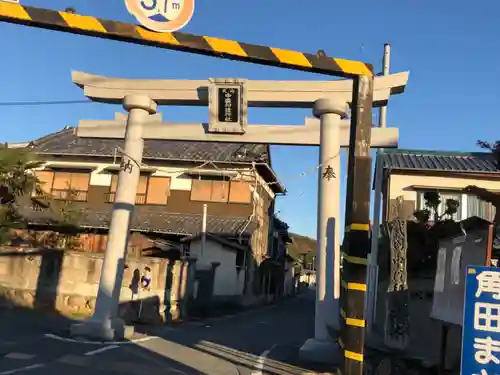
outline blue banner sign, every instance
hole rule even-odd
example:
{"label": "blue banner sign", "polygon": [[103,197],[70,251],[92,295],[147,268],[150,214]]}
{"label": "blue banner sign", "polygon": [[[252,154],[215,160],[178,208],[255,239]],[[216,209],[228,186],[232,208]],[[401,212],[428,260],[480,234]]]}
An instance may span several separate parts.
{"label": "blue banner sign", "polygon": [[464,306],[464,313],[461,360],[461,375],[500,375],[500,268],[477,266],[467,266]]}

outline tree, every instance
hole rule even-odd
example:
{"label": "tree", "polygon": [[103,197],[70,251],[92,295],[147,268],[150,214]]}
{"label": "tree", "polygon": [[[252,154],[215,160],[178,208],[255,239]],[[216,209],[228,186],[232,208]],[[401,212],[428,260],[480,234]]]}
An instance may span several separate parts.
{"label": "tree", "polygon": [[479,140],[478,139],[477,144],[480,148],[489,150],[494,155],[496,167],[500,170],[500,141],[496,141],[493,143]]}
{"label": "tree", "polygon": [[23,219],[18,213],[16,198],[34,190],[41,191],[39,182],[34,174],[29,172],[34,168],[38,167],[41,163],[37,159],[35,154],[26,149],[12,149],[2,146],[0,149],[0,244],[4,244],[12,238],[12,234],[15,229],[21,229],[27,227]]}
{"label": "tree", "polygon": [[439,193],[435,191],[429,191],[424,193],[424,209],[415,211],[414,214],[415,218],[421,223],[427,224],[432,216],[434,224],[435,224],[443,220],[452,220],[454,214],[458,212],[459,205],[459,201],[454,199],[446,199],[445,204],[446,208],[442,214],[439,214],[439,206],[443,203]]}
{"label": "tree", "polygon": [[73,189],[68,185],[67,191],[63,199],[57,201],[53,200],[52,203],[56,216],[55,218],[58,222],[57,228],[59,232],[56,245],[58,248],[70,250],[74,250],[78,248],[79,244],[77,236],[81,229],[80,224],[84,214],[83,210],[75,204],[75,199],[78,193],[77,191]]}
{"label": "tree", "polygon": [[434,191],[424,193],[424,208],[420,210],[415,211],[414,215],[417,220],[416,222],[409,221],[407,224],[407,239],[408,249],[407,258],[408,270],[409,274],[434,272],[436,264],[437,254],[439,247],[439,241],[443,238],[457,232],[460,228],[459,224],[454,221],[453,217],[458,211],[459,205],[459,201],[454,199],[445,199],[445,210],[439,215],[439,208],[442,203],[442,199],[439,193]]}
{"label": "tree", "polygon": [[9,148],[0,146],[0,245],[8,244],[12,240],[15,230],[24,229],[28,227],[26,220],[19,214],[18,205],[18,198],[34,192],[37,199],[32,198],[32,204],[38,208],[49,210],[53,216],[52,224],[57,233],[49,231],[28,231],[29,241],[33,246],[54,246],[66,249],[76,248],[76,235],[80,229],[79,224],[83,214],[82,210],[74,205],[74,199],[76,192],[68,187],[68,191],[63,198],[57,200],[43,190],[40,182],[37,178],[34,169],[40,167],[43,162],[37,159],[37,155],[26,148]]}
{"label": "tree", "polygon": [[[464,190],[465,193],[472,194],[476,196],[481,200],[492,204],[495,208],[495,216],[493,220],[495,224],[500,224],[500,194],[492,192],[486,189],[481,188],[474,185],[468,185]],[[477,145],[482,148],[491,151],[494,158],[494,162],[497,168],[500,169],[500,141],[495,141],[494,143],[478,140]]]}

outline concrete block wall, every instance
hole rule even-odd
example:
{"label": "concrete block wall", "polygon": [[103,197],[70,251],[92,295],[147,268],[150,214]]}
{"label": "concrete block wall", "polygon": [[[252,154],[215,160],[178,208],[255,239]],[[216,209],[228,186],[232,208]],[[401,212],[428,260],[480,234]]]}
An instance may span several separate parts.
{"label": "concrete block wall", "polygon": [[[0,304],[4,306],[51,309],[64,314],[90,316],[94,310],[103,259],[103,254],[39,249],[0,248]],[[127,321],[137,320],[153,323],[179,319],[184,313],[185,303],[192,288],[187,284],[193,279],[188,276],[194,270],[195,262],[191,260],[171,261],[159,258],[127,258],[120,298],[120,314]],[[146,267],[150,267],[152,280],[149,290],[140,289],[140,278]],[[140,307],[142,316],[137,316]]]}

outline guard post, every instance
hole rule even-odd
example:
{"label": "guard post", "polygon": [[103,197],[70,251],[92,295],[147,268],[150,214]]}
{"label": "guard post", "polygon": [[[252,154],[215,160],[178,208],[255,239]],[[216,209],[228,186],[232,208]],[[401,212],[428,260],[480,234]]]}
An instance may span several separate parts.
{"label": "guard post", "polygon": [[370,151],[372,120],[373,76],[360,76],[354,79],[348,165],[344,242],[342,247],[343,255],[342,289],[340,297],[341,307],[341,333],[339,343],[343,350],[342,364],[339,371],[344,375],[362,375],[364,367],[364,347],[366,323],[365,316],[365,297],[367,289],[367,258],[370,251],[370,194],[372,161]]}

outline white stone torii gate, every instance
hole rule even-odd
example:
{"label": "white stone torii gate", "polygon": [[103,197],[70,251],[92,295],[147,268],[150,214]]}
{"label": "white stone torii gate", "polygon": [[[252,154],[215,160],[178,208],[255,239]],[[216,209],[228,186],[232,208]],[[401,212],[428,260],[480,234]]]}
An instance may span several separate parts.
{"label": "white stone torii gate", "polygon": [[[327,325],[339,330],[340,262],[340,209],[339,205],[340,189],[340,151],[349,145],[349,122],[340,120],[348,115],[348,104],[352,97],[352,81],[246,81],[246,97],[250,107],[313,108],[313,113],[319,120],[306,118],[304,126],[284,125],[247,125],[244,134],[208,133],[204,123],[161,123],[161,115],[150,116],[157,112],[157,105],[208,105],[208,81],[143,80],[108,78],[74,71],[72,80],[84,90],[84,94],[92,100],[109,103],[122,103],[129,116],[108,121],[80,121],[77,131],[77,136],[93,138],[125,138],[125,151],[123,158],[141,163],[144,143],[144,139],[162,139],[185,141],[256,143],[320,146],[319,163],[322,167],[319,174],[318,191],[317,254],[317,278],[315,328],[314,338],[307,341],[301,349],[301,355],[308,359],[330,362],[337,346],[329,337]],[[73,334],[109,339],[122,337],[127,333],[124,325],[117,315],[118,297],[116,285],[121,285],[129,222],[134,209],[136,189],[139,177],[139,167],[128,171],[120,171],[108,240],[94,316],[90,320],[72,327]],[[374,78],[374,105],[386,105],[391,95],[403,92],[408,79],[408,72]],[[373,128],[371,147],[380,148],[398,147],[398,128]],[[331,167],[337,178],[322,178],[326,167]]]}

